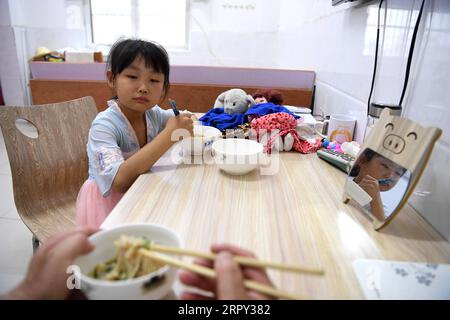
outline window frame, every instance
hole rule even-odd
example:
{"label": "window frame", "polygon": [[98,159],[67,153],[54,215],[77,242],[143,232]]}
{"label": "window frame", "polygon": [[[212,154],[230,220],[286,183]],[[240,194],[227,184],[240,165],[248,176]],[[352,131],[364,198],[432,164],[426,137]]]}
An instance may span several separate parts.
{"label": "window frame", "polygon": [[[102,46],[110,48],[114,44],[102,43],[98,43],[94,42],[92,11],[92,7],[91,0],[84,0],[83,6],[83,10],[85,17],[86,41],[91,47]],[[191,0],[186,0],[185,23],[185,44],[178,46],[168,45],[162,44],[167,51],[178,52],[182,52],[189,51],[190,45],[190,20]],[[138,32],[139,20],[140,18],[138,14],[138,0],[131,0],[131,28],[133,33],[132,37],[138,38],[137,34]]]}

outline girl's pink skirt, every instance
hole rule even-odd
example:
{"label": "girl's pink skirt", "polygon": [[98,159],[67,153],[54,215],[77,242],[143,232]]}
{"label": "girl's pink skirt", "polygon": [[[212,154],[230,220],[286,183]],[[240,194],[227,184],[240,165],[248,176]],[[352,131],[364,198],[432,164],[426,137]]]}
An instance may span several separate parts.
{"label": "girl's pink skirt", "polygon": [[76,207],[76,219],[77,225],[84,225],[96,228],[99,228],[102,223],[119,201],[123,195],[122,193],[112,190],[107,197],[103,197],[98,187],[97,183],[93,180],[87,179],[81,188],[77,198]]}

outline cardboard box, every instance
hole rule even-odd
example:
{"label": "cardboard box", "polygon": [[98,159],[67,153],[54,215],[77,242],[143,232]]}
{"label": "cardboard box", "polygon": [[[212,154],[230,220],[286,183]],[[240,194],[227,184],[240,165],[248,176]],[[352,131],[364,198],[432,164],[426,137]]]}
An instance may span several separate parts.
{"label": "cardboard box", "polygon": [[66,51],[65,54],[65,61],[68,62],[73,62],[77,63],[82,62],[101,62],[103,61],[101,52],[76,52]]}

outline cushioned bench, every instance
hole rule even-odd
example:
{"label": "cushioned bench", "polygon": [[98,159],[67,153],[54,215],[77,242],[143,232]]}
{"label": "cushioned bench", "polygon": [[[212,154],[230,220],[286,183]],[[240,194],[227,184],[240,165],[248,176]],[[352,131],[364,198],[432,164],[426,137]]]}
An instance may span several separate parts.
{"label": "cushioned bench", "polygon": [[[172,65],[171,70],[171,87],[167,97],[176,100],[180,108],[198,112],[205,112],[212,107],[217,96],[222,92],[231,88],[241,88],[250,94],[261,88],[271,88],[279,90],[283,95],[285,104],[312,108],[315,75],[314,71],[269,69],[218,67],[196,66],[180,66]],[[106,63],[64,63],[30,62],[32,77],[30,84],[32,94],[33,104],[41,104],[52,103],[74,99],[84,96],[93,96],[99,111],[106,108],[106,102],[112,95],[106,84],[105,71]],[[167,101],[163,101],[162,107],[168,107]]]}

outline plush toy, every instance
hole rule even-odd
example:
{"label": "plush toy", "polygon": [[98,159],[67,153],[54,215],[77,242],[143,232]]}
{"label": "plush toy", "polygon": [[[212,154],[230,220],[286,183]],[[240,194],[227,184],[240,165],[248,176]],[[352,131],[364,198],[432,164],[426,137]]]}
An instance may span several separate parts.
{"label": "plush toy", "polygon": [[272,89],[258,89],[252,96],[256,103],[265,103],[270,102],[277,105],[282,105],[283,103],[283,98],[282,93],[276,90]]}
{"label": "plush toy", "polygon": [[267,146],[268,142],[272,141],[271,146],[270,144],[271,151],[279,151],[277,152],[286,151],[291,151],[293,147],[294,143],[294,136],[290,132],[286,134],[283,136],[279,135],[279,130],[269,131],[271,130],[268,131],[260,134],[259,138],[259,142],[264,145],[262,146]]}
{"label": "plush toy", "polygon": [[224,112],[228,114],[234,114],[245,113],[249,107],[254,106],[255,102],[252,96],[247,94],[244,90],[240,89],[230,89],[220,94],[215,101],[214,108],[224,108]]}
{"label": "plush toy", "polygon": [[264,151],[270,153],[273,151],[287,151],[294,150],[303,153],[308,153],[315,152],[321,145],[321,141],[317,140],[313,143],[300,139],[296,130],[297,122],[293,115],[283,112],[280,112],[269,114],[253,120],[250,124],[257,140],[259,142],[264,146]]}

